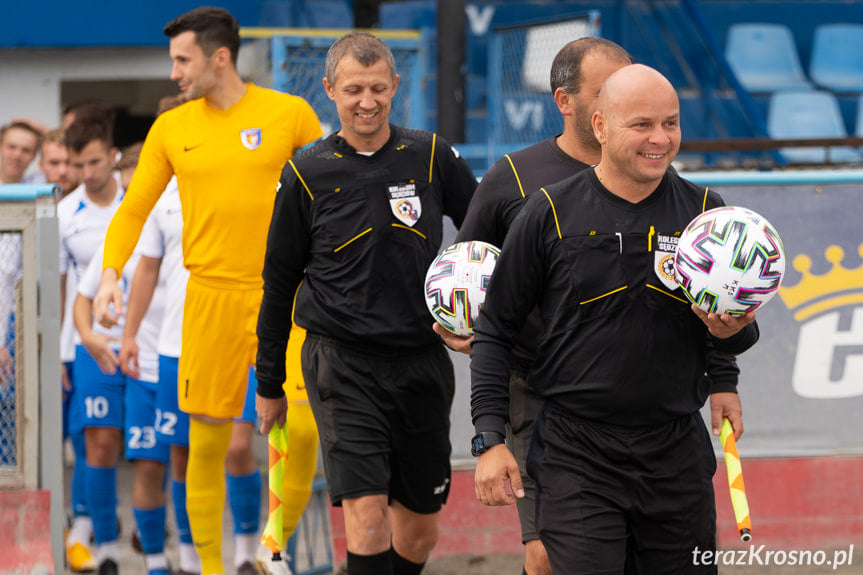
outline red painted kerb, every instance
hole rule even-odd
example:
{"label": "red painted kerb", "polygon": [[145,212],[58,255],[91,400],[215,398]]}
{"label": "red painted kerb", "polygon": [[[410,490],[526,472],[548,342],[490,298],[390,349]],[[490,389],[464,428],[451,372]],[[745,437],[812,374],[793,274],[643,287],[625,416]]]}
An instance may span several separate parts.
{"label": "red painted kerb", "polygon": [[[743,459],[743,474],[752,520],[752,540],[745,544],[740,541],[731,505],[724,462],[720,461],[714,480],[716,495],[719,548],[747,548],[751,544],[763,544],[772,549],[825,549],[846,548],[853,543],[863,543],[863,456],[837,457]],[[475,499],[473,483],[473,470],[454,472],[449,499],[442,512],[440,540],[433,553],[433,557],[461,554],[481,555],[522,552],[519,527],[515,506],[488,509]],[[334,542],[334,562],[337,566],[345,560],[346,552],[343,516],[340,508],[331,508],[332,530]]]}

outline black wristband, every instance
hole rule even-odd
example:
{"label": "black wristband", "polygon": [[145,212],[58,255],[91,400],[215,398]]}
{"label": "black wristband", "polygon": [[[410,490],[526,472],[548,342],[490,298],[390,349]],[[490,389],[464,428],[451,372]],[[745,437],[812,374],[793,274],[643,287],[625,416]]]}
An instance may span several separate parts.
{"label": "black wristband", "polygon": [[505,443],[505,436],[499,432],[489,431],[479,433],[472,438],[471,445],[471,454],[476,457],[488,450],[492,446]]}

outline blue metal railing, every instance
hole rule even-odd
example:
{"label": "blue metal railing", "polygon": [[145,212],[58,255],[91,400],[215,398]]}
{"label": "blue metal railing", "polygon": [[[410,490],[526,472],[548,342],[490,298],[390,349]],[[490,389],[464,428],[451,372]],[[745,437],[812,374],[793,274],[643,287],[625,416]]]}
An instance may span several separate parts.
{"label": "blue metal railing", "polygon": [[680,172],[681,176],[688,180],[701,185],[712,186],[778,185],[793,185],[812,184],[816,185],[858,183],[863,182],[863,169],[833,170],[814,170],[807,170],[747,171],[743,170],[729,171],[704,171]]}
{"label": "blue metal railing", "polygon": [[60,188],[53,184],[5,184],[0,186],[0,200],[7,201],[31,201],[39,197],[60,193]]}
{"label": "blue metal railing", "polygon": [[[295,575],[317,575],[333,572],[333,555],[330,528],[328,516],[329,502],[327,495],[325,478],[316,478],[312,486],[312,494],[303,516],[294,533],[288,540],[285,548],[289,555],[288,564]],[[302,569],[299,565],[297,549],[301,542],[305,560]]]}

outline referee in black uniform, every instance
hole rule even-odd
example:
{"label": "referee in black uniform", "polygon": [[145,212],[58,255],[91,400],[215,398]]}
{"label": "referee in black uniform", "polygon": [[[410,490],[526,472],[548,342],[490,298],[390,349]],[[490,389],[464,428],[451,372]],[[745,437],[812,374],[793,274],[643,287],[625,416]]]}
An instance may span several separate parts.
{"label": "referee in black uniform", "polygon": [[281,386],[285,378],[285,351],[292,319],[308,332],[302,351],[303,373],[321,439],[330,498],[344,507],[350,575],[419,574],[438,537],[438,512],[447,497],[450,479],[449,413],[454,391],[454,373],[448,354],[430,325],[422,291],[426,270],[438,252],[442,238],[442,216],[448,215],[460,226],[477,182],[466,162],[442,139],[426,131],[405,129],[388,123],[388,115],[398,83],[392,52],[375,35],[352,31],[335,42],[328,51],[324,88],[337,107],[341,130],[298,155],[285,166],[276,198],[264,266],[264,294],[258,322],[258,409],[263,431],[285,418],[286,406]]}
{"label": "referee in black uniform", "polygon": [[[551,90],[564,122],[563,133],[503,157],[482,178],[455,241],[482,240],[500,247],[527,197],[544,186],[563,180],[599,162],[601,149],[592,129],[591,120],[601,85],[614,72],[632,63],[632,58],[623,48],[604,38],[586,37],[569,42],[557,53],[551,68]],[[535,492],[533,479],[527,474],[526,463],[535,420],[541,401],[527,377],[536,356],[536,347],[543,325],[536,308],[530,314],[522,331],[513,343],[510,367],[510,397],[507,442],[518,464],[525,496],[516,500],[525,550],[525,575],[549,575],[552,571],[535,525]],[[718,432],[723,415],[729,418],[738,434],[743,430],[741,404],[736,392],[739,370],[733,356],[709,352],[705,388],[709,390],[714,429]],[[449,347],[469,354],[472,338],[461,338],[438,327],[434,326]],[[484,446],[504,439],[500,436],[485,436]]]}
{"label": "referee in black uniform", "polygon": [[[655,70],[634,64],[614,73],[604,85],[592,126],[602,148],[600,164],[530,196],[506,237],[476,332],[472,355],[472,414],[478,435],[502,434],[508,415],[509,360],[513,345],[535,304],[544,330],[529,379],[544,401],[527,464],[538,485],[538,530],[555,573],[685,573],[694,571],[692,549],[712,549],[716,542],[711,477],[715,461],[699,411],[707,395],[703,379],[710,351],[735,355],[753,345],[759,335],[753,317],[710,316],[689,306],[679,289],[663,272],[661,263],[673,250],[680,232],[695,214],[723,204],[719,196],[683,180],[669,167],[680,144],[679,105],[672,85]],[[522,487],[517,464],[505,446],[483,447],[477,466],[477,496],[491,506],[514,501],[504,488],[508,480],[517,496]]]}

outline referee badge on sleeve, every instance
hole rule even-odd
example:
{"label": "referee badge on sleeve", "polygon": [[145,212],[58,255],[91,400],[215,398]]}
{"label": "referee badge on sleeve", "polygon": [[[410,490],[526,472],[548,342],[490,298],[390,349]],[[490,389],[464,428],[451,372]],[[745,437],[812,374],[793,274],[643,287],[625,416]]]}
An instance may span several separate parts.
{"label": "referee badge on sleeve", "polygon": [[247,129],[241,130],[240,135],[241,141],[244,146],[245,147],[250,150],[254,150],[259,147],[262,141],[262,132],[260,128],[254,128],[252,129]]}
{"label": "referee badge on sleeve", "polygon": [[421,216],[422,208],[420,198],[417,194],[415,182],[401,184],[393,184],[388,186],[388,194],[392,212],[395,217],[407,226],[412,227],[418,220]]}

